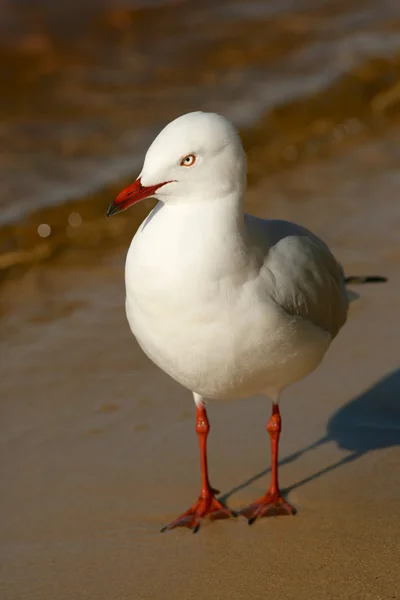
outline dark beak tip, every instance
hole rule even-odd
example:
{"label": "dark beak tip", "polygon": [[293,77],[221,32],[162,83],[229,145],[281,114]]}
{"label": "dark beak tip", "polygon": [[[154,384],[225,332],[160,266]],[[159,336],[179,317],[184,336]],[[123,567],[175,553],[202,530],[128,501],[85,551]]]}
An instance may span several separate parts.
{"label": "dark beak tip", "polygon": [[106,216],[109,217],[113,215],[117,212],[118,212],[118,208],[114,201],[109,205],[109,206],[106,212]]}

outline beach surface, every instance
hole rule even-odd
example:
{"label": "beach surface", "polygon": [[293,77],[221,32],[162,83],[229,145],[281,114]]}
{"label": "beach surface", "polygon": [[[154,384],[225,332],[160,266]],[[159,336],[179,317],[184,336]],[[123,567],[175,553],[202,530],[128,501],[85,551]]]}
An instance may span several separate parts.
{"label": "beach surface", "polygon": [[[249,195],[249,209],[259,214],[297,218],[327,240],[349,274],[376,272],[388,276],[388,283],[354,288],[361,296],[352,306],[349,319],[317,372],[287,391],[282,401],[281,484],[299,513],[294,517],[265,518],[249,527],[243,518],[204,524],[196,536],[181,528],[161,535],[158,530],[194,502],[199,490],[199,464],[192,396],[152,365],[140,350],[129,332],[124,313],[123,252],[110,250],[84,263],[73,253],[48,264],[39,265],[3,286],[1,405],[1,596],[3,600],[105,599],[238,599],[315,600],[323,599],[386,600],[399,598],[400,578],[396,565],[399,548],[400,340],[398,314],[400,291],[400,256],[396,240],[400,211],[394,192],[381,199],[380,212],[375,208],[376,195],[382,186],[381,171],[365,167],[372,155],[368,145],[345,158],[358,184],[349,187],[344,165],[339,180],[335,161],[271,178],[268,183],[253,187]],[[269,443],[265,428],[271,409],[266,399],[255,398],[244,401],[208,404],[211,427],[209,457],[212,481],[230,507],[238,509],[265,493],[269,464]],[[302,203],[295,188],[310,177],[314,191]],[[380,143],[379,156],[395,142],[394,133]],[[323,210],[318,209],[324,191]]]}

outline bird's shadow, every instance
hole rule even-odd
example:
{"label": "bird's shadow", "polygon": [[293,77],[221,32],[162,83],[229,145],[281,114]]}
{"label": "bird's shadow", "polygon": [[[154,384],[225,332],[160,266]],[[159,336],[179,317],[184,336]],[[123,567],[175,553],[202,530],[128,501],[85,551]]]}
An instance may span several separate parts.
{"label": "bird's shadow", "polygon": [[[332,464],[328,465],[309,476],[291,485],[284,490],[287,493],[331,471],[357,459],[371,451],[393,446],[400,445],[400,368],[390,373],[364,392],[339,409],[328,421],[326,434],[308,446],[293,453],[280,461],[280,465],[290,463],[306,453],[332,441],[336,442],[339,447],[349,451],[348,455]],[[224,503],[235,493],[247,487],[268,473],[271,469],[267,469],[254,475],[245,481],[239,484],[221,496],[220,500]]]}

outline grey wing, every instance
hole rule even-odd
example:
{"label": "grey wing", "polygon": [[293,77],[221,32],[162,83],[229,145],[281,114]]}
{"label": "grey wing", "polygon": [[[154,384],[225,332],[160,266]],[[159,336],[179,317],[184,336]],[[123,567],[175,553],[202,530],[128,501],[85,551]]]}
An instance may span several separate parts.
{"label": "grey wing", "polygon": [[299,316],[310,321],[335,337],[347,319],[348,303],[344,280],[343,270],[323,241],[306,229],[286,221],[271,220],[252,225],[256,238],[263,248],[265,258],[262,272],[270,296],[290,314]]}

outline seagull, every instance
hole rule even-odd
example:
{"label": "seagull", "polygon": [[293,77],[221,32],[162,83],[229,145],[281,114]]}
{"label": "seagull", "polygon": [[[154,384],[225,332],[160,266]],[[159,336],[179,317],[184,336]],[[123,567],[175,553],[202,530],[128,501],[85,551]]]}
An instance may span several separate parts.
{"label": "seagull", "polygon": [[157,366],[192,393],[196,408],[196,431],[200,448],[201,488],[197,501],[185,512],[160,531],[184,526],[197,533],[203,519],[237,516],[216,498],[218,491],[210,485],[207,463],[207,442],[210,426],[206,410],[206,401],[264,395],[272,401],[272,413],[267,425],[271,448],[271,475],[269,487],[263,496],[241,511],[250,524],[260,517],[278,513],[294,514],[295,510],[281,494],[278,479],[278,446],[282,428],[279,401],[284,390],[316,369],[347,318],[349,302],[343,270],[324,242],[304,227],[284,220],[264,220],[243,212],[246,189],[246,156],[238,133],[232,123],[221,115],[199,111],[186,114],[169,123],[154,140],[146,154],[142,170],[136,181],[120,192],[108,208],[107,215],[113,215],[148,197],[155,197],[159,202],[139,227],[130,245],[125,265],[126,315],[132,332],[143,351]]}

